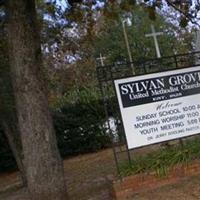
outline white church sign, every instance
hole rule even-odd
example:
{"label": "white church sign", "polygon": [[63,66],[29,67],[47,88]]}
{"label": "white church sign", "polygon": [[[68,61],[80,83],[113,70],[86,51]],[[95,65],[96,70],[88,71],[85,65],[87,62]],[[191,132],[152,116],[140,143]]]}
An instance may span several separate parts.
{"label": "white church sign", "polygon": [[145,75],[128,78],[120,79],[114,81],[116,91],[120,109],[125,131],[126,136],[129,149],[135,148],[147,145],[175,139],[197,134],[200,133],[200,66],[194,67],[164,72]]}

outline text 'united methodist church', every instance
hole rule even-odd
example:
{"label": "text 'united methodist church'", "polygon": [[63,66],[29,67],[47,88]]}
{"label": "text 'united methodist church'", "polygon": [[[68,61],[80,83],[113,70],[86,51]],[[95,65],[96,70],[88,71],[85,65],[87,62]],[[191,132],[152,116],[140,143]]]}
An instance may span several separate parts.
{"label": "text 'united methodist church'", "polygon": [[134,106],[142,104],[148,103],[175,98],[191,95],[199,93],[200,83],[200,71],[193,71],[195,72],[176,74],[178,75],[171,75],[160,77],[141,80],[119,84],[119,88],[122,100],[123,106],[124,107]]}

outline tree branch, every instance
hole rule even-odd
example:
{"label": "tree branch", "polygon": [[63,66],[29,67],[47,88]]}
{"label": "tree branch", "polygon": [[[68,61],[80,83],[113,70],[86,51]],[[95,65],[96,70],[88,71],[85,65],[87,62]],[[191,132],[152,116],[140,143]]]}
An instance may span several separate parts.
{"label": "tree branch", "polygon": [[200,26],[195,20],[194,22],[194,17],[190,14],[186,12],[185,12],[179,8],[174,4],[170,1],[172,0],[166,0],[167,4],[169,5],[180,13],[186,17],[186,19],[187,19],[192,23],[196,25],[200,28]]}

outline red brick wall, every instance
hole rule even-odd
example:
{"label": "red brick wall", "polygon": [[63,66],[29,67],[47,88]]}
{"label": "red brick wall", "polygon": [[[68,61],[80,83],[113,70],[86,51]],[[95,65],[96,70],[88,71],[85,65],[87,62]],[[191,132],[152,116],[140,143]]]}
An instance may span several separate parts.
{"label": "red brick wall", "polygon": [[165,176],[158,176],[155,172],[140,174],[135,175],[123,178],[122,180],[115,181],[113,184],[113,190],[112,194],[116,200],[124,200],[135,193],[140,192],[143,190],[153,189],[164,185],[171,184],[175,183],[188,176],[200,175],[200,160],[196,160],[184,165],[177,165],[167,171],[167,175]]}

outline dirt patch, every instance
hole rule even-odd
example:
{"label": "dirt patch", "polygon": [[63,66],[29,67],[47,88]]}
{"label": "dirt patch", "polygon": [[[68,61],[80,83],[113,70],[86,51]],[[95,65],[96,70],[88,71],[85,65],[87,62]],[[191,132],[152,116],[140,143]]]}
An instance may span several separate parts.
{"label": "dirt patch", "polygon": [[109,192],[111,185],[112,181],[116,175],[116,171],[112,150],[108,149],[97,153],[90,154],[83,156],[79,156],[65,161],[64,164],[66,174],[66,178],[68,189],[69,194],[72,200],[82,199],[84,200],[93,199],[97,200],[104,199],[109,199]]}
{"label": "dirt patch", "polygon": [[[113,153],[111,149],[108,149],[101,152],[78,156],[74,158],[68,159],[64,161],[65,172],[66,174],[66,179],[70,200],[112,200],[110,193],[111,183],[116,177],[116,169],[113,157]],[[146,191],[141,194],[134,195],[132,199],[137,200],[190,200],[200,200],[200,177],[196,177],[187,179],[182,182],[172,186],[167,186],[151,191]],[[0,200],[28,200],[26,189],[20,189],[10,192],[4,193],[0,195]],[[12,182],[13,184],[19,180],[17,172],[8,178],[5,178],[5,175],[0,176],[0,189],[3,184],[5,186]]]}

